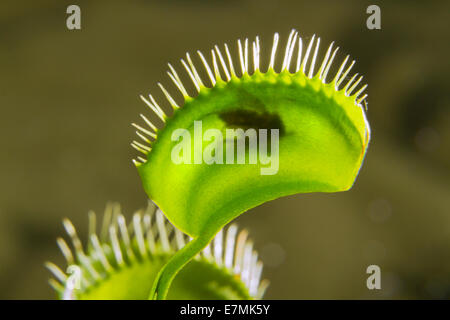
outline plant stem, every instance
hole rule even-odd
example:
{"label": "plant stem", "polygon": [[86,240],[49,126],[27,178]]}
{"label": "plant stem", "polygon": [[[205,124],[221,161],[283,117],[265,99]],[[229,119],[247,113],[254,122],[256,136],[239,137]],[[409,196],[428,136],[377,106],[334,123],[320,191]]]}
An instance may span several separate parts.
{"label": "plant stem", "polygon": [[149,297],[150,300],[162,300],[166,299],[171,283],[179,271],[193,258],[207,246],[214,236],[202,235],[192,240],[184,247],[175,254],[162,268],[154,281]]}

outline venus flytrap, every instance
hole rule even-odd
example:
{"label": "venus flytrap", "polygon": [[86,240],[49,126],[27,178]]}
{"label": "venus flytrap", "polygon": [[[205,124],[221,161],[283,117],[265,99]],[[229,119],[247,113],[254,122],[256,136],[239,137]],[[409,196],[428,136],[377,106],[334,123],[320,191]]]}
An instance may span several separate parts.
{"label": "venus flytrap", "polygon": [[[147,299],[153,282],[159,271],[176,252],[184,247],[190,240],[182,233],[171,226],[160,211],[151,204],[145,211],[141,210],[133,215],[131,222],[127,224],[118,204],[110,205],[106,208],[100,232],[97,232],[96,221],[97,217],[93,212],[89,216],[89,239],[84,246],[70,220],[64,219],[64,226],[71,240],[71,246],[62,238],[58,238],[57,242],[67,263],[67,273],[50,261],[45,264],[54,276],[49,282],[61,299],[121,299]],[[186,266],[173,283],[171,291],[167,298],[172,299],[261,299],[268,284],[266,280],[260,281],[263,266],[255,250],[246,230],[238,231],[236,225],[232,225],[225,230],[219,232],[213,241]],[[70,270],[75,270],[74,275],[80,278],[72,278]],[[79,282],[79,287],[74,283]]]}
{"label": "venus flytrap", "polygon": [[[267,71],[261,68],[260,42],[257,36],[250,48],[248,39],[238,42],[239,64],[234,62],[227,44],[222,52],[217,45],[211,51],[211,64],[202,53],[198,53],[208,80],[202,79],[189,54],[181,62],[197,91],[197,96],[190,96],[175,69],[169,64],[169,76],[184,98],[184,105],[180,107],[162,84],[158,84],[175,112],[169,118],[152,96],[142,98],[164,125],[162,130],[142,115],[148,128],[133,123],[142,142],[134,141],[132,145],[146,156],[134,160],[146,192],[164,213],[173,225],[193,239],[170,259],[156,277],[150,298],[163,299],[167,297],[170,285],[176,274],[207,245],[225,225],[244,212],[267,201],[297,193],[346,191],[352,187],[362,164],[370,138],[370,128],[362,105],[368,95],[363,93],[367,85],[360,85],[362,77],[349,75],[355,61],[350,63],[347,56],[330,82],[329,73],[338,49],[331,43],[321,63],[317,61],[320,39],[313,36],[307,45],[293,29],[282,52],[282,68],[275,67],[280,37],[275,34]],[[238,155],[232,154],[236,161],[226,164],[226,155],[219,150],[229,150],[231,142],[245,146],[246,157],[251,158],[257,148],[246,142],[245,134],[229,139],[223,139],[229,129],[254,130],[278,130],[278,143],[267,151],[267,155],[277,152],[277,174],[261,174],[267,163],[263,161],[238,163]],[[184,130],[194,142],[188,146],[180,147],[177,131]],[[214,130],[214,137],[195,134],[197,121],[201,121],[203,130]],[[193,156],[202,157],[206,152],[216,161],[187,161]],[[172,161],[174,152],[184,161]],[[264,153],[257,153],[262,161]],[[201,146],[200,152],[194,145]]]}

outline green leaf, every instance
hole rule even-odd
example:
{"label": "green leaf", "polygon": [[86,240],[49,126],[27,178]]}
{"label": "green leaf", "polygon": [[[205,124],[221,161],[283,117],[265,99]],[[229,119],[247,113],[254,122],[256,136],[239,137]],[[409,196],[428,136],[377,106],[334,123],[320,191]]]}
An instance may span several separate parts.
{"label": "green leaf", "polygon": [[[237,76],[227,46],[225,50],[228,64],[217,47],[212,53],[215,75],[210,74],[212,87],[205,87],[188,54],[185,66],[199,92],[195,97],[188,96],[178,76],[172,67],[172,79],[184,95],[185,103],[180,109],[162,86],[163,91],[175,109],[172,117],[167,118],[152,97],[147,103],[166,123],[162,130],[153,129],[156,140],[148,140],[149,144],[143,150],[137,142],[132,144],[146,154],[148,158],[136,163],[146,193],[162,210],[173,225],[195,239],[190,245],[172,259],[153,286],[163,298],[174,275],[183,265],[208,243],[218,230],[244,212],[267,201],[298,193],[346,191],[352,187],[362,164],[369,141],[370,131],[362,105],[367,95],[361,96],[366,86],[356,89],[361,79],[356,80],[356,74],[348,81],[348,75],[353,64],[347,65],[347,58],[332,81],[327,83],[327,75],[336,52],[331,45],[319,67],[314,66],[318,50],[318,41],[313,37],[306,50],[298,50],[295,58],[293,54],[296,43],[303,43],[294,30],[290,35],[284,54],[283,65],[279,73],[273,68],[278,40],[276,33],[268,72],[261,72],[259,66],[259,39],[253,43],[253,72],[249,71],[247,39],[243,50],[239,41],[241,69],[241,77]],[[259,154],[257,164],[249,164],[251,154],[258,154],[258,146],[250,146],[245,137],[226,139],[228,129],[255,129],[258,134],[260,129],[278,129],[279,138],[271,137],[268,142],[271,160],[270,166]],[[246,164],[226,164],[226,153],[240,141],[246,143]],[[224,153],[216,157],[224,163],[194,163],[196,155],[208,155],[212,149],[220,151],[220,146]],[[221,133],[214,142],[202,135],[209,129],[217,129]],[[173,153],[190,158],[191,163],[177,163],[173,158]],[[217,63],[217,56],[226,79],[222,80]],[[179,129],[189,133],[177,140]],[[208,63],[203,59],[205,70],[210,71]],[[179,143],[189,141],[182,149]],[[271,174],[267,174],[268,167],[272,167]]]}

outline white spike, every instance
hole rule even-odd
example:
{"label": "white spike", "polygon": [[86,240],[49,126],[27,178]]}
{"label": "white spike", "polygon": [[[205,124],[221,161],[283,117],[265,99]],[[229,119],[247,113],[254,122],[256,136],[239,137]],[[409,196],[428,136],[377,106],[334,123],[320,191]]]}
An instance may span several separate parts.
{"label": "white spike", "polygon": [[121,205],[118,203],[113,203],[112,206],[112,224],[116,225],[118,216],[121,214]]}
{"label": "white spike", "polygon": [[204,86],[204,85],[196,69],[194,64],[193,63],[189,54],[190,53],[186,53],[186,56],[191,69],[196,80],[200,86]]}
{"label": "white spike", "polygon": [[149,214],[145,214],[144,217],[144,225],[147,233],[146,234],[146,238],[148,246],[150,253],[154,253],[155,251],[155,239],[151,226],[151,217]]}
{"label": "white spike", "polygon": [[[153,104],[144,97],[145,96],[140,95],[141,98],[160,119],[165,123],[166,120],[165,120],[167,116],[166,115],[159,106],[160,105]],[[149,97],[153,100],[154,100],[152,96],[150,94]]]}
{"label": "white spike", "polygon": [[346,96],[348,95],[348,89],[354,80],[358,75],[358,73],[357,73],[352,76],[352,77],[347,83],[343,89]]}
{"label": "white spike", "polygon": [[[140,116],[144,121],[150,128],[153,128],[154,126],[150,120],[142,114],[140,114]],[[156,134],[155,137],[156,139]]]}
{"label": "white spike", "polygon": [[238,39],[238,47],[239,55],[241,70],[242,75],[244,75],[246,73],[245,66],[245,62],[243,50],[242,46],[241,41],[242,40]]}
{"label": "white spike", "polygon": [[188,96],[187,92],[181,83],[177,81],[173,75],[168,71],[167,72],[168,76],[170,77],[172,81],[180,91],[184,97],[186,97]]}
{"label": "white spike", "polygon": [[268,70],[269,69],[273,69],[274,67],[275,60],[277,48],[278,47],[279,35],[280,34],[276,33],[274,35],[273,45],[272,48],[270,61]]}
{"label": "white spike", "polygon": [[145,244],[145,241],[143,235],[141,223],[141,218],[140,214],[136,213],[133,216],[133,227],[139,251],[142,257],[148,256],[147,255]]}
{"label": "white spike", "polygon": [[143,227],[144,233],[148,231],[151,227],[151,217],[149,213],[147,213],[148,211],[148,209],[147,209],[145,214],[144,215],[142,221],[143,219]]}
{"label": "white spike", "polygon": [[337,88],[336,85],[337,81],[340,79],[343,69],[344,69],[347,62],[349,58],[348,54],[340,66],[337,73],[332,81],[335,85],[335,89]]}
{"label": "white spike", "polygon": [[342,82],[347,76],[350,71],[354,65],[355,64],[355,60],[353,60],[349,67],[346,70],[338,80],[337,79],[336,86],[335,85],[337,91],[338,89],[339,91],[339,87]]}
{"label": "white spike", "polygon": [[248,283],[250,274],[250,268],[251,264],[252,256],[253,245],[251,241],[248,241],[245,246],[243,258],[243,265],[241,273],[241,278],[245,285],[248,287]]}
{"label": "white spike", "polygon": [[88,213],[88,242],[89,240],[89,239],[92,234],[96,234],[96,215],[94,211],[90,210]]}
{"label": "white spike", "polygon": [[217,45],[215,45],[215,49],[216,51],[222,66],[223,71],[224,70],[227,81],[230,81],[231,79],[228,69],[221,53]]}
{"label": "white spike", "polygon": [[260,49],[259,38],[260,37],[256,36],[256,40],[253,43],[253,52],[254,68],[254,72],[259,71],[260,65]]}
{"label": "white spike", "polygon": [[147,152],[146,150],[141,148],[138,146],[133,142],[132,144],[131,142],[131,146],[137,150],[138,151],[146,155],[148,154],[148,150]]}
{"label": "white spike", "polygon": [[313,35],[309,43],[303,59],[303,61],[301,65],[301,70],[306,76],[306,71],[305,71],[308,61],[312,46],[315,40],[315,35]]}
{"label": "white spike", "polygon": [[214,50],[211,50],[212,57],[213,63],[213,67],[217,82],[220,78],[221,81],[222,79],[218,65],[216,57],[216,54]]}
{"label": "white spike", "polygon": [[112,207],[111,203],[107,203],[104,213],[101,231],[100,236],[100,238],[102,242],[106,242],[109,230],[108,229],[110,224],[112,213]]}
{"label": "white spike", "polygon": [[146,143],[151,144],[152,142],[151,140],[138,131],[136,131],[136,135],[140,138]]}
{"label": "white spike", "polygon": [[110,238],[113,251],[114,255],[118,265],[121,266],[125,265],[124,264],[122,253],[117,235],[116,229],[114,226],[110,226],[109,231]]}
{"label": "white spike", "polygon": [[46,262],[45,265],[47,268],[60,282],[65,283],[67,279],[67,275],[57,266],[54,263],[50,262]]}
{"label": "white spike", "polygon": [[181,61],[181,62],[185,68],[194,85],[198,92],[200,92],[200,86],[192,72],[186,63],[182,58]]}
{"label": "white spike", "polygon": [[151,199],[148,199],[147,202],[147,206],[145,210],[145,215],[151,216],[152,215],[156,212],[157,206]]}
{"label": "white spike", "polygon": [[249,63],[248,59],[249,61],[248,48],[248,38],[246,38],[245,41],[245,49],[244,53],[245,69],[246,73],[250,72],[249,71],[249,67],[248,69]]}
{"label": "white spike", "polygon": [[237,226],[233,224],[228,228],[226,237],[225,248],[225,262],[224,260],[225,267],[231,270],[233,265],[233,259],[234,249],[236,238],[237,230]]}
{"label": "white spike", "polygon": [[146,143],[151,144],[151,140],[150,140],[138,131],[136,131],[136,134]]}
{"label": "white spike", "polygon": [[158,111],[159,115],[161,115],[160,119],[165,123],[165,120],[167,117],[166,113],[165,113],[154,98],[150,93],[149,96],[149,97],[153,105]]}
{"label": "white spike", "polygon": [[328,61],[329,57],[331,53],[332,48],[334,44],[334,42],[332,42],[329,46],[326,53],[321,65],[318,72],[320,80],[322,77],[323,73]]}
{"label": "white spike", "polygon": [[217,234],[214,239],[214,256],[215,260],[218,265],[222,265],[223,243],[223,233],[222,228]]}
{"label": "white spike", "polygon": [[254,249],[251,255],[251,260],[249,266],[248,276],[247,283],[247,288],[248,286],[250,292],[252,284],[252,279],[253,275],[256,270],[256,268],[258,260],[258,255],[256,251]]}
{"label": "white spike", "polygon": [[289,36],[286,47],[285,52],[285,54],[282,66],[282,71],[286,69],[287,71],[288,67],[289,59],[289,54],[291,49],[291,45],[293,40],[293,38],[295,38],[297,34],[295,30],[292,30]]}
{"label": "white spike", "polygon": [[298,72],[300,71],[301,61],[302,57],[303,45],[303,41],[301,37],[299,35],[298,40],[298,51],[297,62],[295,71]]}
{"label": "white spike", "polygon": [[293,54],[295,47],[295,46],[297,39],[298,33],[296,32],[291,42],[290,48],[289,49],[287,61],[286,65],[286,69],[288,72],[291,64]]}
{"label": "white spike", "polygon": [[234,66],[231,55],[228,48],[227,44],[225,43],[224,45],[230,69],[231,75],[232,77],[236,77],[236,72],[235,74]]}
{"label": "white spike", "polygon": [[[157,135],[154,133],[150,131],[145,129],[138,125],[134,123],[132,123],[132,127],[133,126],[140,131],[153,138],[156,139]],[[143,117],[145,118],[144,115]],[[151,123],[150,121],[149,123]]]}
{"label": "white spike", "polygon": [[178,249],[181,250],[185,245],[185,241],[183,233],[180,230],[176,229],[175,231],[175,235]]}
{"label": "white spike", "polygon": [[339,49],[339,47],[335,47],[337,48],[334,50],[332,55],[326,66],[324,71],[322,75],[322,82],[325,83],[326,83],[326,78],[328,74],[330,68],[337,52]]}
{"label": "white spike", "polygon": [[158,208],[156,212],[156,221],[158,229],[160,242],[161,242],[162,249],[165,251],[170,251],[170,245],[165,225],[164,218],[162,211]]}
{"label": "white spike", "polygon": [[347,93],[349,96],[353,95],[352,93],[353,91],[361,81],[363,78],[363,76],[360,76],[357,81],[353,84],[347,92]]}
{"label": "white spike", "polygon": [[48,281],[49,284],[55,291],[59,292],[63,292],[64,290],[64,286],[59,282],[52,278],[51,277]]}
{"label": "white spike", "polygon": [[66,231],[70,237],[73,245],[75,249],[75,254],[79,255],[83,254],[83,248],[80,240],[77,235],[75,228],[69,219],[65,218],[63,220],[63,224],[66,230]]}
{"label": "white spike", "polygon": [[170,69],[171,72],[167,72],[169,76],[181,92],[185,98],[189,96],[182,82],[177,73],[170,63],[168,65]]}
{"label": "white spike", "polygon": [[[258,57],[256,55],[256,44],[253,40],[252,44],[253,60],[253,64],[254,68],[253,71],[256,72],[258,70],[259,66],[259,61],[257,61]],[[257,64],[258,62],[258,66],[257,68]]]}
{"label": "white spike", "polygon": [[69,265],[73,264],[74,260],[72,253],[72,252],[64,239],[59,237],[58,239],[57,237],[57,244],[62,252],[65,259],[66,259],[67,265]]}
{"label": "white spike", "polygon": [[309,71],[309,78],[313,78],[313,74],[316,61],[317,56],[320,43],[320,36],[317,40],[315,49],[312,60]]}
{"label": "white spike", "polygon": [[150,152],[151,151],[151,147],[147,146],[136,141],[133,141],[134,144],[139,147],[143,149],[148,152]]}
{"label": "white spike", "polygon": [[131,245],[131,239],[130,239],[125,219],[123,215],[118,213],[117,222],[119,229],[127,255],[130,259],[134,259],[134,254]]}
{"label": "white spike", "polygon": [[199,51],[197,51],[198,54],[203,63],[209,77],[211,82],[212,86],[215,86],[216,82],[216,81],[212,72],[209,65],[206,60],[202,53]]}
{"label": "white spike", "polygon": [[241,272],[245,245],[247,240],[248,234],[247,230],[243,229],[239,234],[237,238],[236,251],[235,250],[234,268],[233,273],[238,274]]}
{"label": "white spike", "polygon": [[286,67],[286,65],[288,54],[290,47],[290,43],[291,45],[292,38],[295,32],[293,29],[289,35],[285,51],[285,54],[283,60],[281,71],[283,71]]}
{"label": "white spike", "polygon": [[360,94],[369,86],[366,84],[362,87],[354,94],[356,98],[357,97],[361,95]]}
{"label": "white spike", "polygon": [[101,263],[106,271],[112,271],[112,268],[108,260],[107,259],[103,249],[96,234],[91,234],[90,239],[94,249]]}
{"label": "white spike", "polygon": [[362,97],[357,100],[357,104],[359,104],[364,100],[365,105],[365,109],[367,112],[367,102],[365,100],[367,98],[368,94],[364,94]]}
{"label": "white spike", "polygon": [[157,83],[157,84],[160,88],[173,108],[175,110],[180,108],[173,98],[172,97],[167,91],[161,83]]}
{"label": "white spike", "polygon": [[256,297],[258,293],[258,285],[259,285],[262,273],[263,265],[261,261],[258,261],[256,264],[255,268],[253,270],[251,276],[250,287],[249,292],[251,296]]}

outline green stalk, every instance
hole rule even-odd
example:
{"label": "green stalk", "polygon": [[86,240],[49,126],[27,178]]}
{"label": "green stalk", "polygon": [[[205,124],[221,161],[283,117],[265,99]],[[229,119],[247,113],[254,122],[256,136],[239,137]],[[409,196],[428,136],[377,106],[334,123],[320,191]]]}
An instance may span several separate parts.
{"label": "green stalk", "polygon": [[164,300],[167,296],[172,282],[175,277],[182,268],[206,247],[214,237],[214,233],[213,236],[203,235],[190,241],[187,245],[177,252],[162,268],[155,279],[149,296],[149,300]]}

